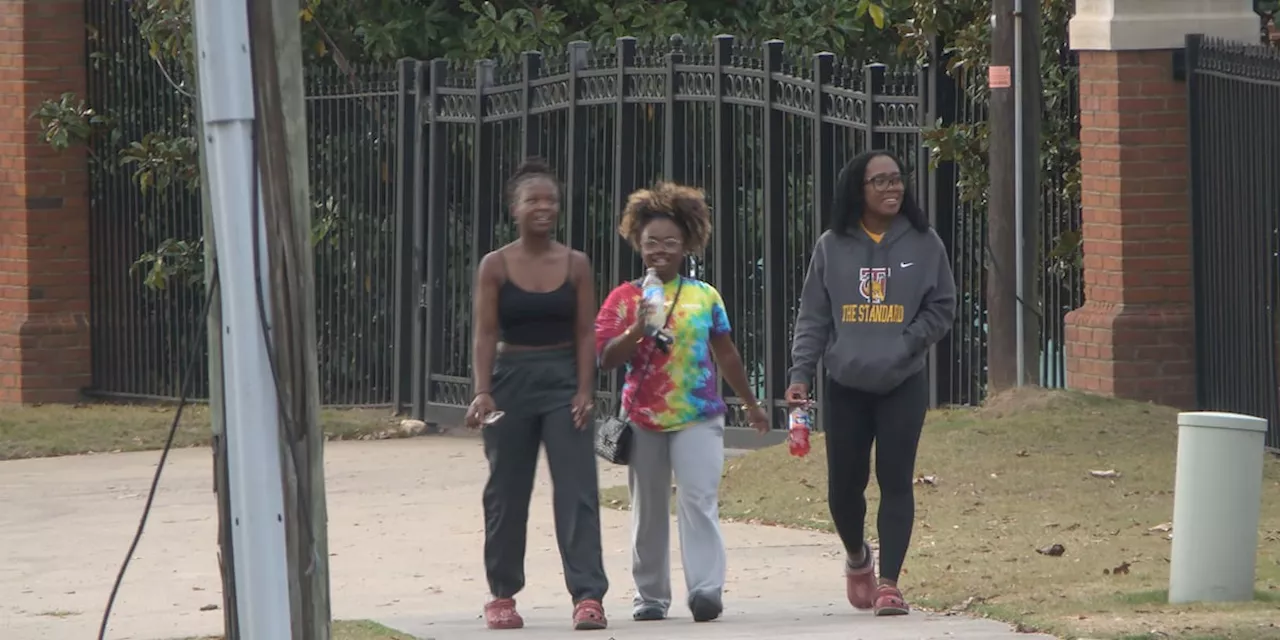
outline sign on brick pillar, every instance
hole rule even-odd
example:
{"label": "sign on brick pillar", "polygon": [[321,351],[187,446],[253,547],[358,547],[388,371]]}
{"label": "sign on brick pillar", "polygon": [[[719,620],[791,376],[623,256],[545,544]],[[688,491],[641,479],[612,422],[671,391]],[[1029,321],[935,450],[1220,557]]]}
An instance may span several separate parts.
{"label": "sign on brick pillar", "polygon": [[90,384],[89,285],[87,168],[82,151],[56,152],[40,140],[37,123],[29,119],[41,102],[70,91],[83,96],[85,88],[85,30],[82,0],[26,0],[0,3],[0,239],[0,386],[0,402],[69,402],[77,400],[80,390]]}
{"label": "sign on brick pillar", "polygon": [[1067,315],[1067,385],[1072,388],[1184,407],[1194,405],[1194,362],[1190,238],[1187,185],[1186,85],[1174,78],[1172,51],[1080,51],[1081,96],[1081,136],[1085,305]]}

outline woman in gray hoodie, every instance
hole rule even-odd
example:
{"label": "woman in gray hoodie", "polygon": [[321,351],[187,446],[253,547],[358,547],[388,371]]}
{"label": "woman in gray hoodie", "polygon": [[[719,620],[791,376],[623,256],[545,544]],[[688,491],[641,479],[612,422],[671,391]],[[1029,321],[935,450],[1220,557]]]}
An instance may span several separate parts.
{"label": "woman in gray hoodie", "polygon": [[[824,396],[830,513],[848,554],[845,570],[848,601],[857,609],[873,609],[876,615],[904,615],[910,611],[897,584],[912,533],[914,518],[913,481],[917,448],[929,402],[927,352],[952,329],[956,303],[955,285],[946,249],[904,182],[902,163],[887,151],[871,151],[855,157],[841,172],[834,197],[831,226],[816,243],[805,280],[793,340],[788,401],[793,407],[806,404],[820,356],[829,379]],[[882,494],[877,521],[880,544],[880,576],[877,582],[873,553],[865,538],[866,490],[870,475],[872,445],[876,448],[876,478]]]}

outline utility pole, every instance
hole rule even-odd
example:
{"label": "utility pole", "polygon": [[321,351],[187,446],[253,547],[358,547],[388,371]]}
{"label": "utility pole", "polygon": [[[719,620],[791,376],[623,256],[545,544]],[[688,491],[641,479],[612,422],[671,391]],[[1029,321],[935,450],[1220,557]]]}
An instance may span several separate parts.
{"label": "utility pole", "polygon": [[[222,589],[224,632],[224,640],[239,640],[235,600],[234,554],[231,536],[230,493],[228,489],[228,470],[223,397],[222,340],[222,320],[220,299],[216,297],[210,299],[206,321],[209,391],[209,403],[211,426],[211,446],[213,457],[213,489],[216,496],[219,526],[217,532],[218,560]],[[206,291],[216,283],[217,253],[211,196],[209,188],[201,188],[202,234],[204,241],[204,270]],[[208,156],[200,152],[198,159],[201,185],[208,185],[210,180]],[[198,121],[204,122],[204,110],[197,90],[195,109]]]}
{"label": "utility pole", "polygon": [[[209,406],[212,431],[211,443],[214,470],[213,487],[217,499],[218,523],[217,539],[222,590],[225,640],[239,640],[235,599],[234,553],[231,535],[230,493],[228,487],[229,474],[226,441],[222,357],[222,317],[220,300],[215,296],[210,302],[206,321],[207,348],[208,352]],[[201,189],[202,233],[204,240],[204,263],[206,291],[216,283],[217,251],[210,189]],[[206,154],[199,154],[200,184],[209,185],[209,165]],[[203,122],[203,110],[198,96],[196,102],[197,117]]]}
{"label": "utility pole", "polygon": [[314,269],[309,182],[307,126],[300,20],[297,0],[258,0],[250,3],[249,27],[258,119],[257,153],[262,183],[263,213],[271,281],[271,317],[276,319],[273,344],[281,405],[286,525],[293,640],[329,640],[331,633],[326,507],[323,458],[324,436],[319,417],[320,410],[315,315]]}
{"label": "utility pole", "polygon": [[[233,558],[237,630],[245,637],[266,640],[284,640],[291,637],[290,596],[287,568],[278,399],[268,352],[269,329],[260,320],[260,307],[255,294],[257,283],[267,278],[266,263],[237,257],[217,262],[220,294],[225,433],[230,523]],[[217,244],[248,253],[261,246],[263,224],[253,213],[259,209],[253,139],[255,113],[250,62],[247,3],[233,1],[197,0],[194,6],[200,105],[202,124],[200,143],[209,178],[205,184]]]}
{"label": "utility pole", "polygon": [[1039,70],[1039,7],[1036,0],[993,0],[992,56],[988,76],[989,98],[989,184],[987,242],[989,278],[987,288],[988,362],[988,386],[991,393],[1017,386],[1038,383],[1039,343],[1039,310],[1034,293],[1038,276],[1039,148],[1041,109]]}
{"label": "utility pole", "polygon": [[[230,492],[228,487],[229,473],[226,442],[222,350],[222,319],[220,299],[216,296],[210,300],[206,323],[208,359],[209,402],[211,425],[211,444],[214,471],[213,486],[216,497],[219,527],[217,531],[218,561],[221,578],[225,640],[240,640],[235,594],[234,553],[232,541]],[[201,188],[202,233],[204,242],[204,266],[206,291],[217,282],[217,249],[210,188]],[[210,185],[210,170],[207,154],[199,153],[200,185]],[[198,92],[195,102],[197,119],[204,123],[203,108]]]}
{"label": "utility pole", "polygon": [[1020,368],[1016,378],[1019,385],[1040,385],[1041,323],[1044,312],[1038,285],[1044,276],[1040,251],[1040,235],[1042,226],[1041,159],[1042,122],[1044,109],[1041,76],[1041,8],[1039,0],[1015,0],[1015,123],[1017,151],[1015,162],[1020,180],[1015,186],[1018,197],[1016,204],[1018,227],[1014,232],[1019,243],[1016,261],[1021,276],[1017,284],[1020,300],[1017,308],[1020,320],[1017,332],[1021,339]]}

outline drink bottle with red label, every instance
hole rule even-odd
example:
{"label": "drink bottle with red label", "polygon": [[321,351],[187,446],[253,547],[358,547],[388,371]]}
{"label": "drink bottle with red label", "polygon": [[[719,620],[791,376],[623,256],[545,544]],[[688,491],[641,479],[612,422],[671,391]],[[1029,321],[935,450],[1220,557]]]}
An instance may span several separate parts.
{"label": "drink bottle with red label", "polygon": [[809,412],[806,408],[800,407],[792,410],[789,415],[789,427],[788,442],[791,455],[799,457],[806,456],[810,450],[810,444],[809,439],[811,427],[811,417]]}

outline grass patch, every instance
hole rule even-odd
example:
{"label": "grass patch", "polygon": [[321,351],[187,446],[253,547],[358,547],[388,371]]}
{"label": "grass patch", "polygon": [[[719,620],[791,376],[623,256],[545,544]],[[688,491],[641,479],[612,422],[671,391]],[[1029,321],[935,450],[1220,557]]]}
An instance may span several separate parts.
{"label": "grass patch", "polygon": [[[19,406],[6,406],[0,413],[0,460],[159,449],[163,445],[177,406],[105,404]],[[416,435],[400,428],[400,419],[392,416],[387,409],[322,410],[321,419],[327,437],[332,440],[359,439],[376,439]],[[184,409],[183,419],[175,436],[174,447],[179,448],[208,445],[211,436],[209,411],[206,405],[190,405]]]}
{"label": "grass patch", "polygon": [[[917,525],[902,581],[913,601],[930,608],[973,612],[1066,637],[1259,640],[1280,637],[1276,611],[1280,606],[1280,461],[1268,455],[1257,567],[1258,599],[1248,604],[1170,606],[1166,603],[1171,545],[1164,527],[1172,518],[1177,412],[1171,408],[1060,391],[1023,390],[995,398],[983,408],[938,410],[930,413],[920,448],[917,473],[936,482],[917,484]],[[833,531],[826,501],[825,439],[816,433],[809,457],[792,458],[784,446],[767,448],[727,462],[720,504],[725,519]],[[604,505],[627,508],[626,487],[605,489]],[[868,492],[868,535],[874,535],[878,493],[873,480]],[[1058,543],[1066,552],[1056,557],[1037,552]],[[1089,471],[1119,471],[1118,478],[1094,478]]]}
{"label": "grass patch", "polygon": [[[392,629],[371,621],[335,621],[332,626],[332,640],[417,640],[415,637]],[[190,640],[224,640],[223,636],[216,636],[207,638]]]}

